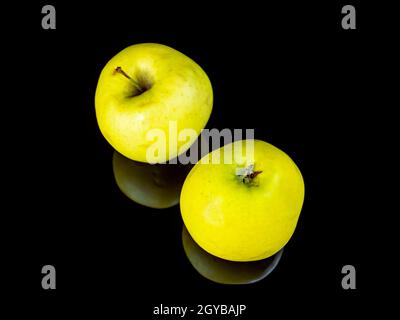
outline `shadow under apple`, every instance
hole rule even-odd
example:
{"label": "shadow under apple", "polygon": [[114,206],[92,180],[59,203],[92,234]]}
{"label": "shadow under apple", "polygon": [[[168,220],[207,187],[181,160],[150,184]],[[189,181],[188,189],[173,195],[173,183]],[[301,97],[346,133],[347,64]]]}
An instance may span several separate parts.
{"label": "shadow under apple", "polygon": [[213,256],[201,248],[191,237],[185,226],[184,225],[182,233],[182,242],[185,253],[189,261],[192,265],[203,277],[220,284],[248,284],[257,282],[265,278],[275,269],[279,262],[283,252],[283,248],[276,254],[266,259],[252,262],[235,262],[226,260]]}
{"label": "shadow under apple", "polygon": [[150,164],[134,161],[127,158],[116,151],[114,151],[112,163],[113,163],[113,171],[115,180],[119,188],[128,198],[137,203],[150,208],[162,209],[171,207],[179,203],[180,193],[184,181],[192,166],[179,164]]}

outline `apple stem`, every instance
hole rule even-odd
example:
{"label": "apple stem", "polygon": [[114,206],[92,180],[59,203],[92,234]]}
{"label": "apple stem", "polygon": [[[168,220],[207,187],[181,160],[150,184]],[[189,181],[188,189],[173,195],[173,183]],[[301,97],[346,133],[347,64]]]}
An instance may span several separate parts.
{"label": "apple stem", "polygon": [[141,93],[143,92],[143,91],[139,84],[133,79],[119,66],[115,68],[114,72],[117,73],[121,74],[128,79],[129,79],[136,89]]}
{"label": "apple stem", "polygon": [[253,179],[258,175],[263,172],[261,171],[255,171],[248,176],[249,178]]}

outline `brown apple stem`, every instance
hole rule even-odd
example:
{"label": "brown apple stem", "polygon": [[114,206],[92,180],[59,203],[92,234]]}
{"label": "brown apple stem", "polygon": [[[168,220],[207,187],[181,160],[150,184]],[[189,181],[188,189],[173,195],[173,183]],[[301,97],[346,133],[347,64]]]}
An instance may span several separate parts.
{"label": "brown apple stem", "polygon": [[115,68],[114,72],[117,73],[121,74],[129,80],[131,81],[131,82],[137,90],[141,93],[143,92],[143,91],[139,84],[133,79],[119,66]]}
{"label": "brown apple stem", "polygon": [[263,172],[261,171],[255,171],[249,175],[247,176],[252,179],[253,179],[258,175]]}

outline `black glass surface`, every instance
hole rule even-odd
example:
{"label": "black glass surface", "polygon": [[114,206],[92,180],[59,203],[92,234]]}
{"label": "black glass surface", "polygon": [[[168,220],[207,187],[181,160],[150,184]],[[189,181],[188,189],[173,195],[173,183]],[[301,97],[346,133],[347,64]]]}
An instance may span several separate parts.
{"label": "black glass surface", "polygon": [[[378,65],[382,59],[379,43],[384,41],[376,29],[368,24],[366,6],[360,8],[359,29],[346,33],[340,26],[340,4],[248,4],[164,3],[160,5],[141,1],[128,4],[113,2],[84,4],[57,3],[57,30],[43,31],[40,25],[40,4],[29,4],[19,11],[23,17],[15,28],[6,28],[7,49],[1,49],[9,56],[2,76],[11,86],[6,90],[13,98],[4,103],[3,147],[5,198],[10,204],[2,210],[6,252],[4,280],[10,284],[9,296],[26,301],[25,305],[44,317],[58,314],[90,316],[107,315],[110,319],[127,318],[154,319],[153,308],[160,305],[247,304],[246,319],[261,319],[269,315],[284,318],[294,315],[322,317],[315,309],[316,305],[335,317],[356,315],[366,299],[371,296],[374,280],[370,278],[371,250],[376,253],[373,233],[376,188],[370,183],[377,176],[376,145],[379,141],[376,128],[382,119],[381,113],[365,106],[376,105],[382,111],[387,105],[381,102]],[[208,74],[214,89],[214,108],[206,128],[255,128],[255,138],[272,143],[290,155],[303,173],[306,189],[304,206],[294,235],[286,246],[275,269],[265,278],[262,269],[259,281],[244,285],[226,285],[207,279],[193,267],[182,242],[182,223],[178,201],[179,189],[185,175],[144,168],[144,164],[128,163],[104,139],[97,125],[94,107],[94,95],[99,74],[109,59],[125,47],[140,42],[155,42],[169,45],[194,59]],[[357,269],[358,289],[350,292],[341,288],[341,267],[352,263]],[[57,271],[57,290],[45,292],[41,287],[41,266],[53,264]],[[117,177],[119,171],[139,170],[145,180],[125,191]],[[151,198],[152,185],[165,186],[172,180],[176,185],[165,194],[156,191]]]}

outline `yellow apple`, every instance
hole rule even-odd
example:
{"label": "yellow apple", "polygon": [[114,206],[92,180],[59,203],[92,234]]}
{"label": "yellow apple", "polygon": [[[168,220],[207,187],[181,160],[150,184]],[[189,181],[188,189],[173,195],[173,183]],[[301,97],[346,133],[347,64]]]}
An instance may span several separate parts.
{"label": "yellow apple", "polygon": [[[287,154],[268,143],[258,140],[243,140],[229,144],[206,155],[193,167],[185,181],[181,192],[180,205],[183,220],[190,234],[197,244],[211,254],[227,260],[238,261],[254,261],[264,259],[271,256],[280,250],[290,239],[295,229],[302,207],[304,196],[304,182],[299,169]],[[223,160],[214,163],[213,158],[215,153],[223,154],[226,148],[236,154],[230,164]],[[248,145],[251,141],[251,153]]]}
{"label": "yellow apple", "polygon": [[177,133],[184,129],[194,130],[198,135],[205,126],[211,113],[213,101],[213,94],[211,84],[206,74],[199,65],[183,54],[167,46],[153,43],[144,43],[130,46],[118,53],[106,64],[101,73],[98,82],[95,97],[96,116],[101,132],[109,143],[119,152],[130,159],[142,162],[148,162],[147,151],[154,142],[154,137],[148,136],[151,130],[159,130],[165,134],[166,154],[157,158],[160,163],[175,157],[184,151],[181,147],[187,149],[196,137],[192,136],[186,141],[177,139],[175,134],[170,135],[171,122],[176,126]]}
{"label": "yellow apple", "polygon": [[247,262],[235,262],[222,259],[214,256],[208,253],[196,244],[188,233],[186,228],[184,226],[182,234],[182,242],[185,253],[189,261],[196,270],[204,277],[212,281],[222,284],[246,284],[258,282],[268,276],[277,266],[282,256],[283,249],[271,257],[259,261]]}
{"label": "yellow apple", "polygon": [[144,206],[159,209],[171,207],[179,203],[180,191],[186,176],[190,168],[190,165],[172,164],[150,164],[133,161],[123,156],[115,151],[113,157],[113,170],[116,183],[122,192],[131,200]]}

